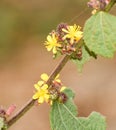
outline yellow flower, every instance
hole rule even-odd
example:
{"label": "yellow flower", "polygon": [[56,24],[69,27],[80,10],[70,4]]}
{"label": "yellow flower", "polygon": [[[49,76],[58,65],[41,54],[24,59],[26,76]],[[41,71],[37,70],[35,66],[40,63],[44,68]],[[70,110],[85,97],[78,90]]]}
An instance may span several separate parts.
{"label": "yellow flower", "polygon": [[42,80],[38,81],[38,83],[34,85],[34,86],[37,91],[33,96],[33,99],[38,99],[38,103],[43,103],[44,101],[48,102],[50,97],[48,90],[48,85],[45,83],[48,79],[49,78],[47,74],[46,73],[42,73],[44,74],[40,74],[42,75],[40,76]]}
{"label": "yellow flower", "polygon": [[61,44],[58,43],[57,38],[55,35],[55,33],[52,33],[52,35],[48,35],[47,38],[47,42],[46,40],[45,45],[48,51],[51,51],[52,49],[53,54],[56,54],[57,52],[57,48],[62,46],[61,45]]}
{"label": "yellow flower", "polygon": [[40,103],[40,104],[44,102],[44,101],[48,102],[50,97],[48,90],[48,86],[49,85],[45,84],[41,87],[37,84],[34,85],[37,91],[33,96],[33,99],[38,99],[38,103]]}
{"label": "yellow flower", "polygon": [[[32,98],[35,99],[37,99],[39,104],[43,103],[44,101],[48,103],[52,104],[52,100],[50,100],[50,96],[51,96],[48,89],[49,89],[48,85],[46,83],[49,78],[49,77],[46,73],[42,73],[44,74],[41,74],[40,78],[41,76],[41,80],[39,81],[38,82],[38,83],[34,85],[35,89],[36,89],[36,93],[34,94]],[[53,81],[56,81],[60,83],[61,82],[59,78],[58,80],[59,76],[58,74]]]}
{"label": "yellow flower", "polygon": [[72,45],[75,39],[77,42],[81,39],[83,35],[82,36],[83,32],[79,30],[81,29],[81,27],[76,25],[75,23],[74,26],[68,26],[67,29],[64,29],[63,27],[62,31],[66,33],[63,38],[65,40],[67,38],[71,39],[70,40],[70,42]]}

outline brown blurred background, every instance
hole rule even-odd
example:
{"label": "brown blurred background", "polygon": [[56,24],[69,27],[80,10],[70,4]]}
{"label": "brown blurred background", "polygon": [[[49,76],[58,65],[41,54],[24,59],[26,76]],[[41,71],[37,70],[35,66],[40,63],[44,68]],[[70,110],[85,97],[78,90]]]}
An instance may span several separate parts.
{"label": "brown blurred background", "polygon": [[[16,104],[17,108],[15,112],[17,111],[32,97],[34,89],[33,85],[38,81],[41,73],[45,72],[50,74],[52,70],[57,64],[60,59],[54,60],[52,58],[52,54],[47,52],[43,44],[49,32],[56,27],[58,23],[64,22],[68,22],[70,25],[75,23],[83,26],[85,21],[91,14],[91,10],[87,8],[86,4],[87,0],[35,0],[31,1],[27,0],[1,0],[0,3],[0,105],[8,108],[12,104]],[[61,78],[64,84],[70,87],[75,91],[76,91],[75,102],[78,106],[79,116],[87,116],[93,111],[97,111],[101,113],[106,116],[107,124],[107,130],[116,130],[116,91],[116,68],[115,70],[116,62],[116,56],[112,59],[107,59],[99,57],[98,56],[98,60],[92,60],[85,65],[82,73],[78,73],[76,65],[70,62],[66,65],[61,73]],[[45,104],[39,106],[35,106],[22,117],[17,123],[12,126],[9,130],[46,130],[50,130],[49,117],[49,106]],[[111,11],[111,13],[116,14],[116,6]]]}

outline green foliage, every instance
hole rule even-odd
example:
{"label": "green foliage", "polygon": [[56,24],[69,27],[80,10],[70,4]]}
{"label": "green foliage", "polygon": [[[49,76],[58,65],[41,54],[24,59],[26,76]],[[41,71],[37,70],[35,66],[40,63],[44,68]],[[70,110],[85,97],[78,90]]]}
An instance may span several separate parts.
{"label": "green foliage", "polygon": [[71,99],[73,99],[75,95],[75,93],[69,88],[64,89],[63,91],[67,96],[68,97]]}
{"label": "green foliage", "polygon": [[0,130],[3,128],[4,124],[4,123],[3,120],[4,122],[3,118],[0,117]]}
{"label": "green foliage", "polygon": [[4,118],[1,118],[0,116],[0,130],[2,130],[4,127]]}
{"label": "green foliage", "polygon": [[114,53],[116,50],[116,17],[105,12],[101,12],[103,11],[99,12],[89,18],[85,24],[84,29],[84,40],[87,46],[90,50],[94,52],[98,55],[99,55],[110,58],[113,57]]}
{"label": "green foliage", "polygon": [[51,126],[52,130],[105,130],[106,128],[105,118],[103,116],[96,112],[92,112],[87,118],[83,117],[77,117],[78,115],[76,106],[73,102],[72,98],[74,97],[74,93],[70,90],[69,89],[65,91],[64,92],[68,95],[68,99],[67,102],[63,104],[56,101],[57,102],[54,102],[51,108],[50,118],[51,124]]}

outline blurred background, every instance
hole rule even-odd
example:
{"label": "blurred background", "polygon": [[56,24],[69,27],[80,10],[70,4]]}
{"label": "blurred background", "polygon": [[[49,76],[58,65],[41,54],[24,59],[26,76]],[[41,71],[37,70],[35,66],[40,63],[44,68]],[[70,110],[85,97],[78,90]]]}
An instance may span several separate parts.
{"label": "blurred background", "polygon": [[[47,52],[43,44],[46,39],[46,37],[51,30],[55,29],[58,24],[62,22],[65,22],[69,24],[78,24],[83,27],[85,21],[91,14],[91,9],[88,9],[87,4],[87,0],[32,0],[0,0],[0,105],[8,108],[12,104],[16,104],[17,108],[15,112],[17,111],[32,97],[34,90],[33,84],[35,84],[39,79],[41,73],[45,72],[50,74],[61,58],[54,60],[52,58],[52,54]],[[100,57],[96,60],[93,59],[84,66],[82,73],[78,73],[76,65],[70,62],[66,65],[61,73],[61,78],[64,84],[69,87],[76,91],[75,102],[78,107],[79,116],[87,116],[93,111],[97,111],[106,116],[107,124],[107,130],[116,130],[116,123],[115,125],[116,117],[116,68],[115,70],[116,62],[116,56],[112,59],[107,59]],[[50,110],[48,104],[44,104],[39,106],[33,106],[31,110],[26,113],[17,123],[12,126],[9,130],[30,130],[34,129],[43,130],[50,130],[49,113]],[[116,6],[111,9],[112,14],[116,15]]]}

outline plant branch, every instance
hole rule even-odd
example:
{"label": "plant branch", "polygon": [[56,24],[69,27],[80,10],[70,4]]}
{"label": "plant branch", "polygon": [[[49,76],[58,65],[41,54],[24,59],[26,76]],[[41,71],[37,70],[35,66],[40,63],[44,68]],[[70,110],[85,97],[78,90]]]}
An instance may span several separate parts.
{"label": "plant branch", "polygon": [[69,55],[65,55],[58,65],[56,67],[52,72],[49,77],[48,81],[47,82],[47,83],[49,86],[57,75],[58,73],[59,75],[59,73],[63,68],[67,62],[70,58],[70,56]]}
{"label": "plant branch", "polygon": [[[8,128],[11,126],[25,114],[34,104],[36,100],[32,99],[31,99],[16,113],[9,121],[8,119],[7,124]],[[48,80],[47,83],[49,86],[60,71],[61,71],[67,62],[70,58],[70,56],[68,55],[64,56],[63,58],[56,67],[50,75]]]}
{"label": "plant branch", "polygon": [[[32,99],[31,99],[16,113],[9,121],[8,119],[7,124],[8,128],[11,126],[19,119],[33,106],[36,100]],[[63,58],[50,75],[48,80],[47,83],[49,86],[60,71],[61,71],[67,62],[70,58],[70,56],[68,55],[64,56]],[[107,12],[111,11],[110,10],[116,2],[116,0],[110,0],[109,4],[106,6],[105,11]]]}
{"label": "plant branch", "polygon": [[109,12],[116,2],[116,0],[110,0],[109,4],[106,6],[105,11],[108,12]]}
{"label": "plant branch", "polygon": [[6,122],[8,128],[12,125],[26,113],[34,104],[36,100],[30,99],[32,100],[30,100],[16,113],[8,122],[7,120],[7,124]]}

